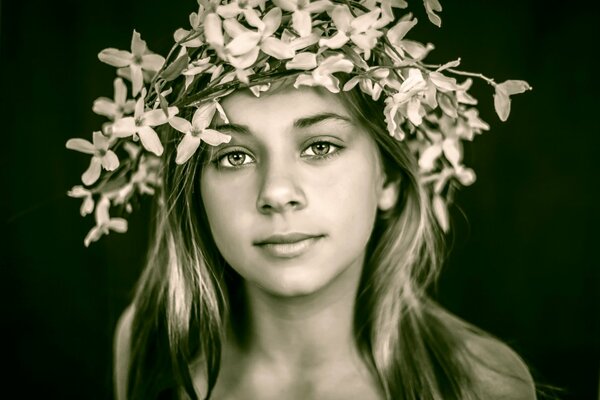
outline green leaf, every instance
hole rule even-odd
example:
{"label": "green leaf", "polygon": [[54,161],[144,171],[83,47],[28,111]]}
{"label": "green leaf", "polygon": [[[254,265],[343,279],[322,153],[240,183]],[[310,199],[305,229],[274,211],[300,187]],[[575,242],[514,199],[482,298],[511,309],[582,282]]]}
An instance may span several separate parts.
{"label": "green leaf", "polygon": [[186,67],[189,63],[189,56],[186,54],[184,54],[179,57],[164,70],[161,75],[166,81],[171,81],[177,78]]}
{"label": "green leaf", "polygon": [[510,95],[522,93],[528,90],[532,90],[531,86],[526,81],[518,80],[508,80],[495,86],[494,103],[495,109],[501,121],[506,121],[510,113],[511,100]]}
{"label": "green leaf", "polygon": [[437,27],[441,27],[441,19],[435,12],[442,12],[442,7],[438,0],[424,0],[424,5],[430,22],[437,26]]}
{"label": "green leaf", "polygon": [[504,82],[499,84],[498,83],[498,87],[505,91],[508,96],[512,95],[522,93],[529,90],[532,90],[532,88],[526,81],[520,80],[508,80]]}
{"label": "green leaf", "polygon": [[511,104],[510,98],[504,90],[498,90],[498,87],[496,87],[496,91],[494,95],[494,104],[495,110],[501,121],[506,121],[510,113],[510,102]]}
{"label": "green leaf", "polygon": [[443,232],[448,232],[449,228],[449,215],[447,207],[442,197],[438,195],[434,195],[432,200],[433,210],[434,215],[440,226]]}

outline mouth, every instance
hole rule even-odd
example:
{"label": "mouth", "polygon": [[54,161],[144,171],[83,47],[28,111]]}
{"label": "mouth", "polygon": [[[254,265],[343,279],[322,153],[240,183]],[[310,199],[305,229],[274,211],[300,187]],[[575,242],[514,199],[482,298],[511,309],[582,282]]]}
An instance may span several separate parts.
{"label": "mouth", "polygon": [[324,235],[292,234],[286,235],[274,235],[264,240],[255,243],[255,245],[269,256],[279,258],[292,258],[297,257],[303,254],[313,247]]}

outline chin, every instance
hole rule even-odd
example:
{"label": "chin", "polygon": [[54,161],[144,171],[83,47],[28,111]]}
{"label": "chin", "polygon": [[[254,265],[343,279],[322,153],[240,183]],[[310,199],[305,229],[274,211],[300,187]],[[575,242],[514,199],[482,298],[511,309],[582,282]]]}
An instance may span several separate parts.
{"label": "chin", "polygon": [[287,271],[282,274],[273,277],[266,282],[263,279],[262,282],[256,282],[256,284],[273,296],[282,297],[300,297],[309,296],[320,291],[325,287],[328,286],[329,280],[322,276],[315,276],[315,274],[308,274],[304,271],[299,273],[293,273],[296,271]]}

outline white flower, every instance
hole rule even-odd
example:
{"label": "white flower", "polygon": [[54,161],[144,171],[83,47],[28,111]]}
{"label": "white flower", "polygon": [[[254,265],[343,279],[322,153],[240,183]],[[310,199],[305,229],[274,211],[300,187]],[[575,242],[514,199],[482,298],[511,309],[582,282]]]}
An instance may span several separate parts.
{"label": "white flower", "polygon": [[[194,48],[199,47],[203,44],[198,34],[192,34],[194,31],[195,33],[199,32],[202,19],[202,15],[204,7],[200,2],[198,12],[192,12],[189,16],[189,20],[192,30],[188,30],[181,28],[177,29],[173,36],[175,41],[176,42],[181,44],[182,48]],[[189,38],[184,41],[184,39],[189,36]]]}
{"label": "white flower", "polygon": [[102,50],[98,56],[101,61],[118,68],[129,67],[132,84],[133,96],[136,96],[141,91],[143,84],[143,75],[142,71],[156,72],[161,68],[165,61],[164,57],[157,54],[150,53],[147,48],[146,42],[142,40],[140,34],[134,30],[131,43],[131,52],[110,48]]}
{"label": "white flower", "polygon": [[169,123],[172,127],[185,134],[177,148],[176,164],[182,164],[191,158],[198,148],[202,140],[203,141],[213,146],[217,146],[223,143],[229,143],[231,136],[223,134],[213,129],[208,129],[215,113],[218,110],[221,116],[226,120],[224,112],[219,104],[215,101],[210,101],[198,107],[193,116],[191,123],[185,119],[180,117],[174,117],[169,120]]}
{"label": "white flower", "polygon": [[310,35],[312,31],[312,24],[311,13],[318,14],[332,7],[332,3],[327,0],[312,1],[308,0],[272,0],[277,6],[286,11],[292,12],[292,27],[302,38]]}
{"label": "white flower", "polygon": [[[406,117],[413,125],[418,126],[422,123],[422,117],[426,113],[421,103],[420,97],[424,95],[427,88],[427,84],[420,71],[414,67],[408,70],[408,76],[398,88],[398,92],[393,95],[386,98],[385,101],[386,105],[384,110],[385,118],[388,128],[389,134],[403,141],[404,133],[400,126]],[[388,80],[385,84],[391,84]]]}
{"label": "white flower", "polygon": [[338,54],[325,58],[310,74],[302,74],[298,76],[294,84],[296,88],[303,85],[310,86],[320,86],[324,87],[333,93],[337,93],[340,91],[339,86],[339,80],[332,73],[342,72],[349,73],[354,69],[354,64],[349,60],[345,58],[343,54]]}
{"label": "white flower", "polygon": [[101,168],[112,171],[119,167],[119,161],[115,153],[109,149],[110,143],[109,139],[100,132],[97,131],[93,133],[93,143],[80,138],[69,139],[66,144],[66,148],[93,155],[89,166],[82,176],[82,182],[86,185],[92,185],[99,177],[101,172]]}
{"label": "white flower", "polygon": [[82,204],[80,208],[80,213],[82,217],[87,215],[94,211],[94,202],[91,191],[79,185],[73,187],[70,191],[67,192],[67,195],[74,198],[83,198]]}
{"label": "white flower", "polygon": [[122,233],[127,232],[127,221],[122,218],[110,218],[109,213],[110,201],[107,196],[103,196],[98,203],[95,214],[96,226],[90,230],[84,240],[84,244],[87,248],[90,243],[98,240],[103,235],[108,234],[110,230]]}
{"label": "white flower", "polygon": [[383,89],[381,81],[388,77],[389,73],[388,69],[372,67],[369,67],[365,73],[360,75],[355,76],[348,81],[343,87],[343,91],[348,91],[358,84],[362,91],[370,95],[374,101],[378,101]]}
{"label": "white flower", "polygon": [[252,66],[256,60],[260,51],[258,44],[261,39],[260,33],[249,30],[247,32],[241,33],[225,44],[225,38],[223,34],[223,22],[218,14],[213,13],[206,16],[204,24],[205,37],[207,42],[217,53],[220,58],[228,62],[237,69],[246,69]]}
{"label": "white flower", "polygon": [[367,60],[370,58],[371,51],[375,46],[379,37],[384,33],[378,30],[390,22],[388,20],[379,18],[381,11],[378,7],[357,17],[353,16],[347,5],[339,5],[334,7],[331,16],[334,23],[338,31],[333,37],[319,40],[319,46],[325,46],[334,49],[340,48],[350,40],[356,44],[364,53]]}
{"label": "white flower", "polygon": [[[386,49],[386,54],[391,57],[396,65],[403,65],[408,61],[404,60],[405,52],[414,60],[421,60],[433,49],[433,45],[430,44],[424,45],[418,42],[410,40],[404,38],[408,31],[417,24],[417,18],[412,19],[412,14],[408,13],[407,15],[400,19],[396,25],[387,31],[386,36],[394,48],[395,52],[390,49]],[[408,62],[413,62],[409,60]]]}
{"label": "white flower", "polygon": [[224,18],[234,18],[241,14],[245,15],[246,19],[254,17],[258,17],[258,13],[255,9],[257,6],[264,10],[265,2],[267,0],[234,0],[229,3],[225,5],[219,5],[216,9],[217,14],[218,14]]}
{"label": "white flower", "polygon": [[280,8],[275,7],[266,13],[262,19],[257,15],[249,14],[246,18],[248,23],[258,31],[253,31],[245,27],[235,19],[228,19],[223,22],[223,26],[226,32],[234,39],[240,36],[244,36],[250,38],[254,38],[253,34],[259,34],[259,39],[257,45],[263,52],[277,59],[285,59],[292,58],[295,53],[293,46],[289,43],[272,36],[280,26],[282,18],[282,12]]}
{"label": "white flower", "polygon": [[113,120],[120,119],[123,115],[132,113],[136,102],[132,99],[127,100],[127,89],[125,84],[121,78],[116,78],[113,83],[114,87],[114,101],[105,97],[101,97],[95,100],[93,104],[93,111],[97,114],[105,116]]}
{"label": "white flower", "polygon": [[166,115],[162,109],[155,109],[144,112],[144,107],[145,89],[136,103],[134,116],[122,118],[116,121],[112,127],[112,133],[117,137],[128,137],[133,135],[135,138],[139,137],[145,149],[153,153],[158,156],[162,155],[163,149],[162,144],[156,132],[152,127],[164,124],[178,112],[178,107],[168,107],[168,115]]}

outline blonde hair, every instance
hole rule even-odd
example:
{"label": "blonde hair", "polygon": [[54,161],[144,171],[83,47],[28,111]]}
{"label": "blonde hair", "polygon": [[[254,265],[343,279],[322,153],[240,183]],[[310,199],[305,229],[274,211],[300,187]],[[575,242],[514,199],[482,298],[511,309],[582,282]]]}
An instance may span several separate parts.
{"label": "blonde hair", "polygon": [[[427,289],[437,278],[444,253],[443,237],[430,209],[428,195],[418,180],[416,161],[405,144],[389,136],[383,120],[382,104],[371,100],[356,89],[340,95],[351,113],[373,136],[381,153],[387,178],[401,183],[401,196],[393,209],[378,216],[369,243],[355,311],[355,336],[363,357],[379,381],[388,399],[473,399],[477,397],[470,378],[469,366],[462,355],[464,349],[456,333],[457,326],[449,323],[442,308],[428,298]],[[197,399],[189,367],[194,360],[203,359],[209,398],[220,368],[221,347],[228,323],[239,324],[243,317],[231,303],[240,303],[241,279],[227,264],[218,251],[210,233],[199,190],[200,172],[208,150],[203,146],[193,159],[183,165],[175,165],[175,143],[170,139],[164,156],[163,185],[155,205],[154,237],[146,267],[138,283],[134,301],[136,312],[133,324],[132,356],[129,374],[128,399],[155,399],[159,394],[183,388],[190,398]]]}

